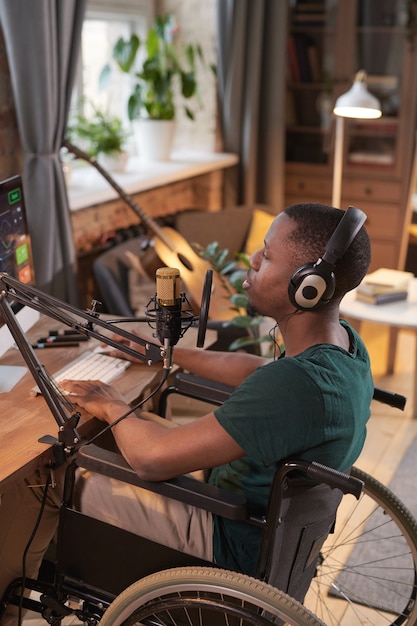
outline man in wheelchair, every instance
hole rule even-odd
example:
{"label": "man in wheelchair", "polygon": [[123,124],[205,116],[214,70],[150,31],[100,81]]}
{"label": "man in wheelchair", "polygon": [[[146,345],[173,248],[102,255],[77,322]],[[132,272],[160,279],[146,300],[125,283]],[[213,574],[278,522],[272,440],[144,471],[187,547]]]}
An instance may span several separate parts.
{"label": "man in wheelchair", "polygon": [[[252,514],[262,516],[266,509],[272,481],[278,463],[287,458],[313,460],[342,471],[348,470],[359,456],[364,443],[374,388],[367,351],[361,339],[347,323],[339,320],[339,304],[343,296],[359,284],[367,272],[370,261],[370,242],[364,226],[364,214],[352,206],[345,212],[322,204],[293,204],[277,216],[266,234],[264,247],[252,255],[245,285],[251,305],[261,314],[274,318],[283,338],[286,351],[273,360],[245,353],[227,353],[176,348],[174,358],[180,368],[236,388],[230,398],[212,412],[184,426],[166,428],[161,423],[129,416],[114,426],[113,432],[118,448],[140,478],[150,481],[159,481],[199,470],[204,471],[210,484],[246,494]],[[262,531],[257,527],[231,521],[102,475],[80,470],[77,478],[76,495],[80,510],[90,516],[225,567],[254,575]],[[0,595],[11,580],[20,575],[22,555],[39,498],[37,491],[23,485],[4,497],[0,507]],[[67,381],[61,384],[70,394],[70,399],[109,425],[130,408],[123,398],[110,386],[96,382]],[[27,575],[34,577],[57,524],[60,493],[58,485],[45,507],[45,514],[27,556]],[[22,521],[22,510],[28,511]]]}

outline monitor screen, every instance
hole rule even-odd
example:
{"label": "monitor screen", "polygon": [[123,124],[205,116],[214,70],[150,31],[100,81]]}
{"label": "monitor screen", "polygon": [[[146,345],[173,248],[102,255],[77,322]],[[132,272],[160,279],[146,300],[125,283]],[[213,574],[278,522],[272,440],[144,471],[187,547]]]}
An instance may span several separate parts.
{"label": "monitor screen", "polygon": [[[30,238],[27,222],[22,183],[20,176],[16,176],[0,182],[0,272],[7,273],[25,284],[35,285],[35,276]],[[39,318],[39,313],[34,310],[15,302],[10,302],[24,331],[28,330]],[[0,315],[0,357],[15,343]]]}

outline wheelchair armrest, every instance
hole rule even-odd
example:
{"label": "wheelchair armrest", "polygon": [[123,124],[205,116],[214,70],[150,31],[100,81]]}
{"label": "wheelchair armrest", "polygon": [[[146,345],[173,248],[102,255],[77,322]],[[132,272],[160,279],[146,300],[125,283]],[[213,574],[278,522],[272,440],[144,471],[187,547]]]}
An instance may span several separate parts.
{"label": "wheelchair armrest", "polygon": [[158,414],[165,417],[168,396],[172,394],[178,394],[219,406],[225,402],[234,390],[232,386],[214,382],[210,380],[188,373],[178,372],[175,377],[172,385],[165,389],[161,394],[158,409]]}
{"label": "wheelchair armrest", "polygon": [[[171,390],[194,398],[220,405],[230,396],[235,387],[216,382],[187,373],[178,373],[175,378],[174,384]],[[404,410],[407,398],[404,396],[375,386],[374,390],[373,399],[377,401],[399,409]]]}
{"label": "wheelchair armrest", "polygon": [[231,386],[214,382],[210,380],[190,374],[181,372],[176,375],[174,383],[175,391],[184,395],[187,395],[197,399],[221,405],[231,394],[235,389]]}
{"label": "wheelchair armrest", "polygon": [[139,477],[118,452],[101,448],[93,444],[81,446],[77,455],[77,465],[79,466],[160,494],[199,508],[207,510],[214,514],[234,520],[248,520],[247,502],[244,494],[236,494],[216,487],[188,476],[182,476],[166,481],[151,482],[140,479]]}

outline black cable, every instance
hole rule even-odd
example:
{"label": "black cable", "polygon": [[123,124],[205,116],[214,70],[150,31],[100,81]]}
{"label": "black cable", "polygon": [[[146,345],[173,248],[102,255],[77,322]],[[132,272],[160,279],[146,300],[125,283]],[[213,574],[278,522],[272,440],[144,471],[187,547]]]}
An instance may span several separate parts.
{"label": "black cable", "polygon": [[[22,559],[22,580],[18,611],[18,626],[22,626],[22,617],[24,594],[26,579],[26,561],[28,552],[35,537],[41,521],[46,504],[49,487],[51,483],[50,475],[48,475],[44,488],[40,510],[34,527],[25,548]],[[108,425],[88,441],[85,445],[92,443],[98,438],[108,431],[139,408],[154,396],[161,388],[166,381],[171,370],[165,370],[164,375],[160,382],[150,394],[132,407],[124,414]]]}
{"label": "black cable", "polygon": [[47,498],[48,491],[50,483],[50,474],[48,474],[44,488],[40,510],[34,527],[32,531],[31,535],[24,550],[22,560],[22,580],[21,591],[19,600],[18,615],[18,626],[21,626],[22,622],[22,616],[24,593],[26,581],[26,562],[27,554],[30,548],[40,524],[45,507]]}
{"label": "black cable", "polygon": [[129,409],[126,413],[122,415],[110,424],[109,424],[98,433],[83,445],[88,445],[92,443],[97,439],[110,430],[124,419],[140,408],[158,392],[166,381],[171,370],[166,369],[163,377],[160,382],[150,394],[138,403]]}

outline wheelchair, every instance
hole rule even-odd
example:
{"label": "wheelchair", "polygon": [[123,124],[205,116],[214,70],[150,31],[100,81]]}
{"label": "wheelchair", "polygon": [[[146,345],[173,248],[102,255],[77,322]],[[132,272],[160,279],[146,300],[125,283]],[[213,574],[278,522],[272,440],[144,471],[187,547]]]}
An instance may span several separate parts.
{"label": "wheelchair", "polygon": [[[42,570],[37,580],[12,581],[1,605],[16,604],[40,613],[49,624],[59,625],[67,615],[74,615],[82,622],[92,625],[142,624],[152,626],[193,626],[290,624],[294,625],[415,624],[417,619],[416,593],[417,561],[417,523],[401,501],[386,487],[359,469],[353,467],[349,476],[312,462],[289,460],[277,468],[267,511],[260,519],[251,517],[244,495],[231,493],[186,476],[158,483],[149,483],[138,478],[110,442],[81,446],[67,470],[52,577]],[[77,467],[83,467],[199,507],[236,521],[258,525],[262,530],[262,542],[255,579],[238,572],[220,569],[214,564],[166,547],[82,514],[74,508],[72,500],[74,476]],[[173,384],[161,397],[159,409],[163,411],[170,393],[176,392],[220,405],[231,389],[185,374],[177,374]],[[355,547],[373,546],[373,560],[354,557]],[[22,596],[21,587],[38,592],[39,600]],[[383,401],[394,404],[389,397],[378,397]]]}

